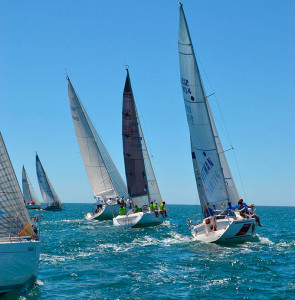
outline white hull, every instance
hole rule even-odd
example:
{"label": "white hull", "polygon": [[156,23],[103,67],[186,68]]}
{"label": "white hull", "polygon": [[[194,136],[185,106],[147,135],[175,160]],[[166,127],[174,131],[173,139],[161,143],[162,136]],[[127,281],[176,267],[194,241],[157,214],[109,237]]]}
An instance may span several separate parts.
{"label": "white hull", "polygon": [[98,213],[92,212],[94,213],[87,213],[85,216],[86,220],[90,221],[91,220],[112,220],[115,215],[116,217],[119,213],[120,206],[117,204],[113,204],[109,205],[103,205],[102,210],[101,209]]}
{"label": "white hull", "polygon": [[39,258],[40,248],[40,241],[30,241],[15,239],[17,240],[12,242],[8,241],[4,242],[0,240],[0,293],[7,292],[16,288],[37,277],[38,271]]}
{"label": "white hull", "polygon": [[[212,231],[213,220],[213,216],[203,220],[202,224],[192,227],[191,231],[193,236],[198,240],[207,243],[215,242],[220,243],[240,242],[249,240],[253,239],[256,232],[257,224],[256,220],[253,218],[246,219],[239,216],[235,218],[229,217],[222,219],[216,219],[216,231]],[[206,220],[211,220],[210,224],[206,224]]]}
{"label": "white hull", "polygon": [[26,208],[29,209],[37,209],[41,208],[41,205],[27,205]]}
{"label": "white hull", "polygon": [[137,213],[132,213],[130,214],[117,216],[116,218],[113,218],[113,224],[117,227],[142,227],[153,226],[161,224],[164,220],[164,219],[160,213],[158,217],[156,217],[155,213],[146,213],[141,212]]}

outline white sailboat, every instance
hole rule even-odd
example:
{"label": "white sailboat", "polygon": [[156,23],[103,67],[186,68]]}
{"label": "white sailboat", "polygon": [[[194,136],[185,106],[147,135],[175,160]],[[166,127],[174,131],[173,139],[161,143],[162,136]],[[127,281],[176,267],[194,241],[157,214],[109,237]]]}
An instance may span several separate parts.
{"label": "white sailboat", "polygon": [[[24,200],[16,177],[1,134],[0,132],[0,294],[14,289],[36,278],[38,273],[39,256],[40,248],[40,242],[36,234],[37,233],[35,225],[31,221],[25,206]],[[36,217],[34,221],[38,218]]]}
{"label": "white sailboat", "polygon": [[[223,242],[235,240],[245,240],[252,237],[255,233],[257,223],[254,217],[250,215],[248,219],[243,218],[239,213],[234,213],[230,216],[224,212],[229,202],[233,205],[237,204],[239,198],[237,190],[228,165],[219,137],[210,109],[202,82],[195,55],[182,4],[180,2],[179,33],[178,42],[181,84],[183,92],[184,101],[190,133],[192,156],[195,176],[204,219],[200,225],[195,226],[191,225],[192,234],[199,240],[206,242]],[[215,216],[206,217],[205,207],[207,203],[218,215],[218,211],[222,214]]]}
{"label": "white sailboat", "polygon": [[23,165],[22,174],[22,183],[23,195],[27,209],[39,209],[41,208],[41,204],[36,194],[30,181],[24,166]]}
{"label": "white sailboat", "polygon": [[74,89],[69,77],[67,77],[68,83],[68,94],[72,117],[76,135],[82,157],[89,181],[91,185],[95,199],[99,198],[104,199],[104,204],[100,210],[92,213],[87,213],[84,217],[88,220],[111,220],[114,215],[118,215],[119,211],[119,206],[114,198],[124,196],[126,199],[128,196],[127,187],[112,160],[94,127],[77,94]]}
{"label": "white sailboat", "polygon": [[43,203],[47,204],[46,208],[43,210],[58,211],[59,211],[63,209],[63,205],[56,193],[52,185],[49,180],[45,171],[37,154],[36,155],[36,169],[38,181],[42,196],[43,200]]}
{"label": "white sailboat", "polygon": [[132,90],[128,68],[127,71],[127,75],[124,89],[123,98],[122,127],[123,145],[125,168],[129,196],[132,197],[133,204],[143,211],[134,213],[131,209],[126,215],[120,215],[113,219],[114,226],[133,227],[137,227],[155,225],[162,223],[164,219],[160,212],[149,212],[149,207],[151,203],[157,203],[159,206],[162,202],[162,199],[151,163],[140,123]]}

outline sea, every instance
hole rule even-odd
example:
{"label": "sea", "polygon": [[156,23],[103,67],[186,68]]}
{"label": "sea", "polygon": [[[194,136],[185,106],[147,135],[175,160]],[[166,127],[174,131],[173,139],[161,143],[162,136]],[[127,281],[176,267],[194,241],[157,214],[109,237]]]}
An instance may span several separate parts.
{"label": "sea", "polygon": [[[42,211],[41,234],[42,242],[38,279],[34,282],[2,296],[1,300],[14,299],[161,299],[295,299],[295,207],[257,207],[256,212],[260,217],[263,227],[258,229],[256,238],[250,242],[229,245],[205,244],[194,240],[190,233],[187,218],[200,219],[200,207],[191,205],[168,205],[168,217],[164,223],[155,227],[132,229],[115,228],[111,221],[100,221],[89,222],[84,219],[84,214],[94,209],[92,204],[66,204],[63,212]],[[29,212],[32,216],[36,212]]]}

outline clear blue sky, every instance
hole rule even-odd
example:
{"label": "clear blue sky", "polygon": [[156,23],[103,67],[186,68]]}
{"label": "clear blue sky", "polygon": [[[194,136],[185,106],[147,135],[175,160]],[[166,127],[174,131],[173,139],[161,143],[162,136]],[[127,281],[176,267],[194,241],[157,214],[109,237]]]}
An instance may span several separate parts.
{"label": "clear blue sky", "polygon": [[[122,150],[121,121],[122,95],[126,73],[123,65],[129,64],[133,89],[149,150],[152,155],[156,175],[163,198],[169,203],[197,204],[198,200],[190,152],[189,133],[184,108],[179,76],[178,53],[178,1],[122,1],[69,0],[33,1],[2,1],[0,13],[0,98],[0,127],[19,180],[21,179],[21,169],[24,164],[36,191],[40,197],[35,168],[35,151],[37,151],[45,169],[62,202],[93,202],[92,192],[86,174],[73,128],[67,95],[67,85],[64,68],[68,70],[71,80],[98,132],[102,138],[121,174],[125,178]],[[295,64],[294,27],[295,2],[274,0],[223,0],[183,1],[185,11],[196,53],[205,69],[201,68],[207,94],[211,94],[212,90],[204,74],[204,70],[215,92],[234,146],[247,197],[247,202],[259,205],[294,205],[294,150],[295,146],[294,123],[295,109],[294,74]],[[225,150],[231,146],[222,133],[224,129],[214,97],[209,97]],[[240,194],[244,196],[232,151],[228,151],[228,160]]]}

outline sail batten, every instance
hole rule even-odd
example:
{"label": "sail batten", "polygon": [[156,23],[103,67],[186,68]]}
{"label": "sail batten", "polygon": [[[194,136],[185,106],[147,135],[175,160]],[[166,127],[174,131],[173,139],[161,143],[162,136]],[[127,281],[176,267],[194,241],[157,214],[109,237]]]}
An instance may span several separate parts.
{"label": "sail batten", "polygon": [[76,135],[81,154],[89,181],[93,191],[94,196],[104,196],[108,198],[113,198],[117,196],[128,196],[127,187],[112,160],[101,139],[95,129],[86,111],[83,106],[81,101],[75,91],[69,78],[68,78],[68,94],[72,117]]}
{"label": "sail batten", "polygon": [[132,90],[129,72],[128,69],[126,79],[123,95],[122,128],[123,145],[125,169],[129,194],[133,198],[133,202],[139,207],[150,204],[152,202],[160,204],[162,200],[161,196],[149,156],[139,118]]}
{"label": "sail batten", "polygon": [[[179,30],[178,42],[179,52],[180,77],[187,118],[190,131],[192,155],[195,176],[201,203],[202,209],[206,203],[212,204],[214,208],[219,209],[223,208],[227,200],[236,198],[236,194],[233,187],[232,192],[227,188],[228,182],[225,178],[231,178],[231,176],[219,138],[211,113],[205,92],[197,63],[191,39],[184,13],[182,5],[180,7]],[[233,180],[229,183],[233,186]]]}

